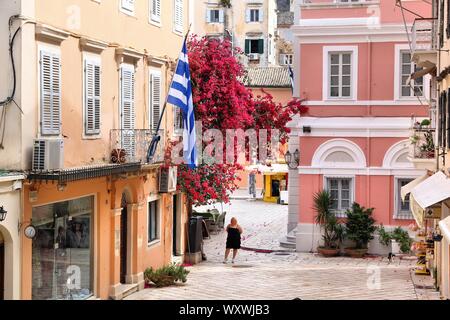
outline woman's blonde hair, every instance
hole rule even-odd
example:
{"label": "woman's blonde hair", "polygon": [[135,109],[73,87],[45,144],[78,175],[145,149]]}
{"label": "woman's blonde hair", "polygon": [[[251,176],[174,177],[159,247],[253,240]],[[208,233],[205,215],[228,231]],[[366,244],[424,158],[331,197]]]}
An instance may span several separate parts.
{"label": "woman's blonde hair", "polygon": [[237,225],[237,223],[238,223],[236,218],[234,217],[231,218],[231,223],[230,221],[231,225]]}

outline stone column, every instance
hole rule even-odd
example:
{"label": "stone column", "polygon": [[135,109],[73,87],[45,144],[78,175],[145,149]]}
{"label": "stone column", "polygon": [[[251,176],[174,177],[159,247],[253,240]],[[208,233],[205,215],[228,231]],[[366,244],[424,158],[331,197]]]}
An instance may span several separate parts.
{"label": "stone column", "polygon": [[120,280],[120,220],[121,216],[122,208],[117,208],[115,209],[111,209],[111,226],[110,230],[111,234],[111,269],[110,284],[111,282],[110,291],[110,297],[114,299],[121,299],[121,294],[119,289],[121,285]]}
{"label": "stone column", "polygon": [[[288,234],[296,229],[298,224],[299,210],[299,174],[297,168],[293,169],[289,168],[288,187],[288,219],[287,232]],[[299,142],[299,138],[296,130],[292,130],[290,135],[289,146],[289,151],[293,154],[297,149],[300,150]]]}
{"label": "stone column", "polygon": [[143,217],[145,209],[145,203],[130,204],[128,207],[130,214],[130,218],[131,244],[130,248],[131,254],[131,268],[129,272],[129,283],[138,284],[140,290],[144,289],[144,281],[143,268],[142,255],[144,254],[142,250],[143,247],[144,237],[143,231],[144,233],[145,231],[143,227],[144,221]]}

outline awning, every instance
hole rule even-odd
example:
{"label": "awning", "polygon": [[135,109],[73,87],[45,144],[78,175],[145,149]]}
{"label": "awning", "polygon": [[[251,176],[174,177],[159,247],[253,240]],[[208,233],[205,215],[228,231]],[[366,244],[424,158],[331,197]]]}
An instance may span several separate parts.
{"label": "awning", "polygon": [[410,209],[412,213],[417,225],[421,228],[425,227],[424,226],[424,209],[420,207],[416,201],[415,200],[413,195],[411,193],[409,201],[410,205]]}
{"label": "awning", "polygon": [[424,181],[417,185],[411,192],[411,194],[414,199],[421,208],[424,209],[428,208],[446,199],[450,198],[450,181],[444,173],[438,172]]}
{"label": "awning", "polygon": [[428,178],[429,176],[430,175],[426,174],[422,176],[418,178],[417,178],[409,183],[402,187],[401,188],[401,197],[402,201],[405,201],[406,196],[419,184]]}
{"label": "awning", "polygon": [[439,226],[441,231],[441,234],[445,237],[448,242],[450,242],[450,216],[444,219],[439,222]]}
{"label": "awning", "polygon": [[271,174],[288,173],[289,169],[287,165],[285,164],[280,164],[277,163],[273,164],[269,165],[271,166],[259,164],[257,165],[251,165],[246,167],[247,172],[248,171],[254,171],[256,170],[266,175]]}

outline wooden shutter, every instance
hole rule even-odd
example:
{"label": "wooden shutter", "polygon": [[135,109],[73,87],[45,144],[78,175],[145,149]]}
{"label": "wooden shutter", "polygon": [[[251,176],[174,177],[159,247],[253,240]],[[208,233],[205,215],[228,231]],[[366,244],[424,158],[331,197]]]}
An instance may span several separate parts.
{"label": "wooden shutter", "polygon": [[210,9],[206,9],[206,22],[209,23],[211,22],[211,11]]}
{"label": "wooden shutter", "polygon": [[101,68],[99,62],[91,59],[85,59],[85,66],[84,70],[85,80],[85,93],[84,91],[85,98],[84,102],[85,106],[85,134],[89,135],[96,134],[100,134],[101,112]]}
{"label": "wooden shutter", "polygon": [[259,16],[258,20],[259,22],[263,22],[264,18],[264,11],[261,7],[259,10]]}
{"label": "wooden shutter", "polygon": [[174,25],[175,31],[179,32],[183,32],[183,0],[174,0]]}
{"label": "wooden shutter", "polygon": [[161,20],[161,0],[150,0],[152,1],[151,10],[151,18],[153,21],[160,22]]}
{"label": "wooden shutter", "polygon": [[122,8],[128,11],[133,12],[134,12],[134,2],[136,1],[132,0],[121,0],[121,4]]}
{"label": "wooden shutter", "polygon": [[224,23],[224,10],[222,9],[220,10],[219,11],[219,23]]}
{"label": "wooden shutter", "polygon": [[150,86],[150,91],[151,95],[150,100],[150,127],[152,130],[156,130],[158,126],[160,115],[161,117],[161,74],[156,72],[151,74],[150,81],[151,81]]}
{"label": "wooden shutter", "polygon": [[123,130],[133,130],[135,123],[134,96],[134,81],[135,83],[134,66],[125,65],[121,67],[121,125]]}
{"label": "wooden shutter", "polygon": [[250,49],[251,41],[250,39],[246,39],[245,42],[245,54],[250,54]]}
{"label": "wooden shutter", "polygon": [[250,13],[250,9],[246,9],[246,21],[248,24],[251,20]]}
{"label": "wooden shutter", "polygon": [[259,39],[258,42],[258,53],[260,54],[264,54],[264,39]]}
{"label": "wooden shutter", "polygon": [[61,126],[61,70],[60,57],[59,53],[53,53],[42,50],[40,52],[40,102],[41,124],[41,133],[44,135],[59,135]]}
{"label": "wooden shutter", "polygon": [[446,20],[447,18],[446,29],[446,33],[447,39],[450,38],[450,0],[448,0],[446,1],[447,9],[447,15]]}
{"label": "wooden shutter", "polygon": [[443,149],[445,150],[449,147],[450,139],[450,89],[448,89],[447,92],[446,97],[447,95],[446,103],[446,107],[444,107],[443,114],[444,119],[443,121],[446,125],[446,132],[444,133],[443,140]]}

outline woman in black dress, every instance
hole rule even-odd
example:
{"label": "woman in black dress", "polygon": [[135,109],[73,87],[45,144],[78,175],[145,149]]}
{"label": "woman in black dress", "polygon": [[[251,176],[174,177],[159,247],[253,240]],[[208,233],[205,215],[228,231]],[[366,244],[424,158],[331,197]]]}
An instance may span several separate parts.
{"label": "woman in black dress", "polygon": [[227,260],[231,250],[233,249],[233,254],[232,263],[234,263],[234,261],[237,255],[238,251],[241,247],[241,235],[243,231],[243,230],[239,224],[237,223],[237,219],[233,217],[230,224],[228,225],[226,229],[228,233],[226,245],[225,257],[223,263],[227,264]]}

